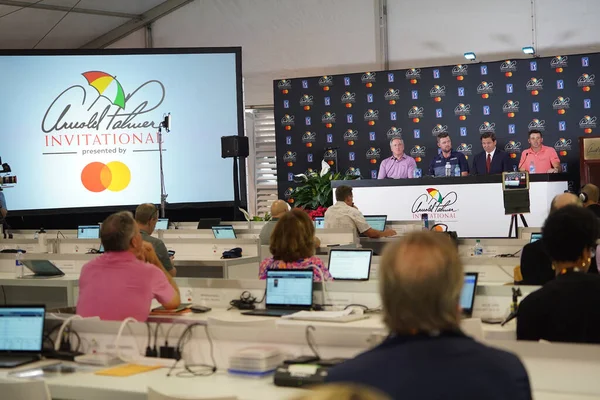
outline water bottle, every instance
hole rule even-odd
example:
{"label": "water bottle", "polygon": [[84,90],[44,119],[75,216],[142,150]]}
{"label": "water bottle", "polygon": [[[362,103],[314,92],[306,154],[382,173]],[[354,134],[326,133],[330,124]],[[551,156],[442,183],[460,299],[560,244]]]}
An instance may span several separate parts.
{"label": "water bottle", "polygon": [[429,214],[425,213],[421,215],[422,221],[422,230],[429,230],[429,224],[428,215]]}
{"label": "water bottle", "polygon": [[18,278],[22,278],[24,274],[23,267],[22,259],[23,255],[21,251],[19,249],[15,257],[15,277]]}
{"label": "water bottle", "polygon": [[445,166],[445,176],[449,177],[450,176],[452,175],[452,170],[451,165],[448,161]]}
{"label": "water bottle", "polygon": [[422,176],[422,170],[419,168],[415,168],[413,173],[413,177],[416,178],[421,178]]}
{"label": "water bottle", "polygon": [[457,164],[454,169],[454,176],[460,177],[461,175],[461,170],[459,165]]}
{"label": "water bottle", "polygon": [[533,161],[531,161],[529,165],[529,173],[532,174],[536,172],[535,167],[535,165]]}
{"label": "water bottle", "polygon": [[480,240],[476,240],[476,243],[474,247],[473,252],[474,256],[482,256],[483,254],[483,248],[480,242]]}
{"label": "water bottle", "polygon": [[39,247],[41,253],[45,253],[48,251],[47,240],[47,236],[46,232],[43,227],[37,232],[36,231],[38,242]]}

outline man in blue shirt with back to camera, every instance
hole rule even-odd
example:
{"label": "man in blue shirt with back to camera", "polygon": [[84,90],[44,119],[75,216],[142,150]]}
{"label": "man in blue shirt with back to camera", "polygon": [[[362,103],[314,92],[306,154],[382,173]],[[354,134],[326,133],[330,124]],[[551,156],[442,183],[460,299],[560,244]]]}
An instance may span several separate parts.
{"label": "man in blue shirt with back to camera", "polygon": [[437,146],[441,149],[441,153],[434,157],[429,168],[429,175],[437,177],[442,177],[447,176],[446,171],[446,164],[450,163],[450,176],[455,176],[456,167],[458,164],[460,171],[460,176],[469,176],[469,166],[467,161],[465,155],[456,151],[452,150],[452,143],[448,133],[444,132],[437,135]]}

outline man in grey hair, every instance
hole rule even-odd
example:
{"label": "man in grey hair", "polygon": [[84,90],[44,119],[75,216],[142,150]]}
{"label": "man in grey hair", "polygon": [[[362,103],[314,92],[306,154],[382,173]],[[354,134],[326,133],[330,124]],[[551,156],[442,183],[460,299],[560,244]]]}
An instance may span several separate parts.
{"label": "man in grey hair", "polygon": [[388,178],[393,179],[399,179],[414,178],[414,172],[416,168],[416,160],[404,153],[404,143],[402,138],[398,137],[395,137],[390,140],[390,147],[392,152],[392,156],[383,160],[381,163],[378,175],[378,179],[384,179]]}
{"label": "man in grey hair", "polygon": [[101,240],[105,253],[84,265],[79,279],[79,296],[76,313],[84,317],[98,316],[103,320],[123,320],[131,316],[139,321],[145,321],[149,315],[152,299],[155,299],[167,309],[176,309],[180,304],[179,289],[171,276],[157,259],[153,249],[149,244],[148,249],[157,261],[153,264],[144,262],[146,255],[140,231],[131,213],[125,211],[110,215],[102,224],[100,231]]}

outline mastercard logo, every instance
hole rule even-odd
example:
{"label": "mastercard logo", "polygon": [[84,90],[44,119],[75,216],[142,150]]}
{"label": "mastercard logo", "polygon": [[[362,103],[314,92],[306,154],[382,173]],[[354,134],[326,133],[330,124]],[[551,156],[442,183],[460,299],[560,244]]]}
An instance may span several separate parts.
{"label": "mastercard logo", "polygon": [[129,168],[123,163],[118,161],[114,161],[106,164],[99,162],[93,162],[85,166],[81,174],[81,180],[84,187],[88,190],[96,193],[101,192],[107,189],[114,192],[118,192],[124,190],[129,184],[131,180],[131,173]]}

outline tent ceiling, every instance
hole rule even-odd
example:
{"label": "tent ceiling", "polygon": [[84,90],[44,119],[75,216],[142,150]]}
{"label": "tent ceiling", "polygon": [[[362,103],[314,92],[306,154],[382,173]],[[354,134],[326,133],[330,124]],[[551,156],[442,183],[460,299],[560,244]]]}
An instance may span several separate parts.
{"label": "tent ceiling", "polygon": [[[123,33],[141,24],[146,23],[173,10],[190,1],[174,0],[35,0],[0,0],[0,49],[68,49],[79,48],[108,33],[112,33],[110,40],[114,40],[114,32]],[[102,41],[98,40],[93,43],[98,47]]]}

